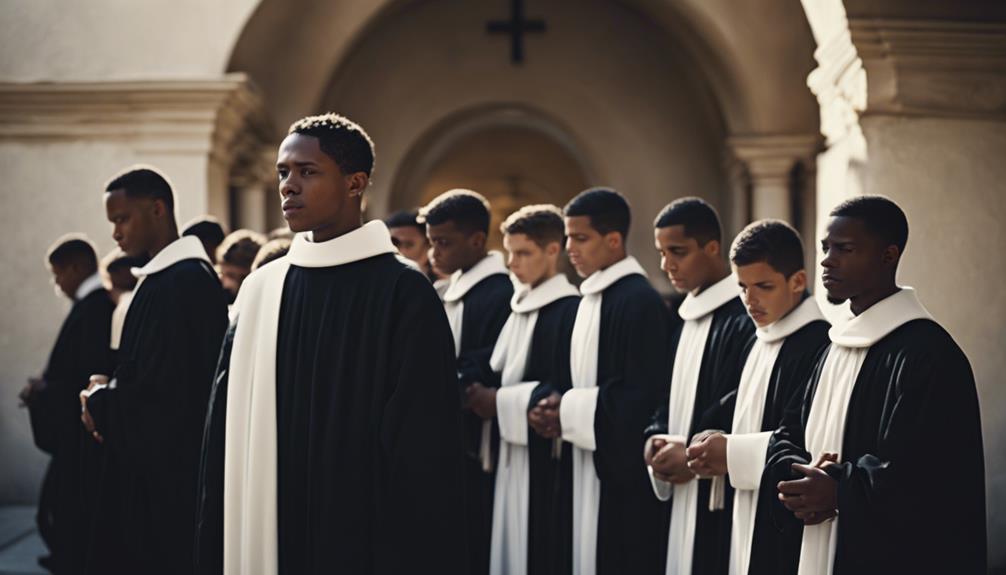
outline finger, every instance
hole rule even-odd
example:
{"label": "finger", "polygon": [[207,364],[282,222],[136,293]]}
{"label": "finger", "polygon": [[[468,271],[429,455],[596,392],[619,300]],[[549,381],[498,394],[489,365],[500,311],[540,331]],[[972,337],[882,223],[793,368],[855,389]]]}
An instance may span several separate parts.
{"label": "finger", "polygon": [[788,495],[802,495],[806,492],[808,480],[804,479],[800,479],[796,480],[778,482],[777,488],[780,493]]}
{"label": "finger", "polygon": [[816,471],[814,466],[796,463],[791,464],[791,469],[795,472],[803,474],[804,476],[808,476],[812,475]]}

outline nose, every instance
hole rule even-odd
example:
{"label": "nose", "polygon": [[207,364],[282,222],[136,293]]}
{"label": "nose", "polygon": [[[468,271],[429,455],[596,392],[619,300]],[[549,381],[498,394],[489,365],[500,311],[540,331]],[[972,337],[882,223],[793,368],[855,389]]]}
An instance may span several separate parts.
{"label": "nose", "polygon": [[507,258],[507,265],[508,269],[513,269],[515,264],[515,259],[513,255],[509,254]]}
{"label": "nose", "polygon": [[821,260],[820,265],[825,269],[831,269],[835,267],[836,263],[833,258],[832,253],[829,253]]}
{"label": "nose", "polygon": [[665,256],[661,256],[661,269],[667,273],[672,272],[669,258]]}
{"label": "nose", "polygon": [[288,176],[280,182],[279,191],[282,199],[291,195],[299,194],[299,188],[293,181],[292,175]]}

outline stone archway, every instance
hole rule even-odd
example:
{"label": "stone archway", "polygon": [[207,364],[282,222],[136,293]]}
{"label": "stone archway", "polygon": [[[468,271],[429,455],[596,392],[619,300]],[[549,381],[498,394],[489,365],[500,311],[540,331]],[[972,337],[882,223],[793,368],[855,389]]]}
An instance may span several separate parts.
{"label": "stone archway", "polygon": [[571,196],[596,181],[592,164],[569,133],[554,120],[535,110],[510,106],[491,106],[461,112],[442,121],[418,139],[402,161],[392,183],[386,207],[387,211],[406,209],[425,204],[439,193],[454,187],[474,188],[487,197],[493,206],[490,240],[493,245],[499,245],[498,226],[505,217],[523,205],[534,203],[551,203],[561,207]]}

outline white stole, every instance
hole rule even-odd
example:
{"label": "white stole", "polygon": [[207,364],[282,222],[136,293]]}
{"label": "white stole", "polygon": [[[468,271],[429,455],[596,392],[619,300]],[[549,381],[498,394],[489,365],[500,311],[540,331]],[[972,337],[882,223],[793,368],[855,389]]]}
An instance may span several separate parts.
{"label": "white stole", "polygon": [[572,335],[570,362],[573,388],[564,393],[560,406],[561,438],[573,444],[573,573],[580,575],[594,575],[596,571],[597,526],[601,487],[593,462],[593,452],[596,448],[594,433],[594,417],[598,395],[597,375],[603,292],[618,280],[633,274],[646,275],[636,259],[630,256],[603,270],[596,271],[579,286],[583,296],[578,308]]}
{"label": "white stole", "polygon": [[[837,453],[840,461],[849,402],[860,370],[871,347],[900,326],[917,319],[931,319],[931,314],[921,305],[913,288],[905,287],[894,294],[875,304],[846,323],[832,327],[829,333],[832,343],[824,363],[811,406],[805,436],[807,450],[810,454],[812,464],[823,452]],[[799,575],[832,575],[837,539],[837,523],[841,518],[837,517],[832,520],[804,528],[799,566]]]}
{"label": "white stole", "polygon": [[533,289],[526,286],[516,292],[511,301],[512,312],[501,332],[490,361],[493,370],[502,374],[502,384],[496,395],[497,417],[501,439],[495,483],[490,562],[490,575],[518,575],[527,572],[528,523],[529,519],[529,475],[527,410],[532,393],[539,382],[523,382],[539,310],[561,298],[578,295],[578,290],[560,273]]}
{"label": "white stole", "polygon": [[731,535],[730,575],[748,575],[760,485],[765,464],[771,431],[762,432],[765,401],[775,365],[786,338],[811,322],[824,319],[819,307],[814,297],[808,297],[787,315],[773,323],[756,331],[756,340],[745,362],[739,385],[730,434],[726,435],[727,466],[730,483],[735,488]]}
{"label": "white stole", "polygon": [[[696,295],[689,293],[679,308],[679,315],[685,321],[676,351],[671,383],[668,416],[668,431],[666,439],[687,444],[689,438],[695,399],[705,347],[715,311],[738,296],[740,292],[736,277],[729,275]],[[648,470],[655,493],[660,500],[665,501],[673,497],[668,543],[666,575],[691,575],[699,487],[697,479],[676,485],[657,479],[651,466]]]}
{"label": "white stole", "polygon": [[[450,282],[442,298],[449,323],[454,338],[456,357],[460,354],[461,347],[464,310],[464,298],[470,290],[483,280],[493,275],[500,274],[508,275],[508,271],[501,253],[497,251],[491,251],[466,272],[458,269],[451,277]],[[491,436],[492,420],[483,420],[479,451],[479,457],[483,471],[488,472],[492,471],[491,450]]]}
{"label": "white stole", "polygon": [[277,337],[284,281],[290,266],[307,267],[333,267],[396,251],[386,227],[381,221],[372,221],[357,229],[329,241],[314,244],[303,233],[296,236],[287,255],[254,272],[246,278],[235,304],[238,320],[229,367],[229,379],[226,412],[225,468],[224,473],[224,573],[231,575],[274,575],[278,574],[276,380]]}

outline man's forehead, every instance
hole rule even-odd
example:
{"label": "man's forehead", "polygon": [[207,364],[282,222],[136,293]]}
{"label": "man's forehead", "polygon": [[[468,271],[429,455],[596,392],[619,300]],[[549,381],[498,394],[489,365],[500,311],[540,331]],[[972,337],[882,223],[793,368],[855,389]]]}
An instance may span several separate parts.
{"label": "man's forehead", "polygon": [[278,153],[278,163],[282,163],[285,161],[316,161],[319,156],[323,154],[320,148],[320,144],[317,138],[296,133],[287,136],[281,144]]}
{"label": "man's forehead", "polygon": [[867,231],[864,223],[860,219],[841,216],[832,216],[829,221],[826,228],[826,239],[833,241],[843,240],[848,241],[861,238]]}
{"label": "man's forehead", "polygon": [[655,229],[655,236],[657,240],[666,244],[685,246],[696,240],[690,237],[685,234],[685,229],[684,225],[674,225]]}

